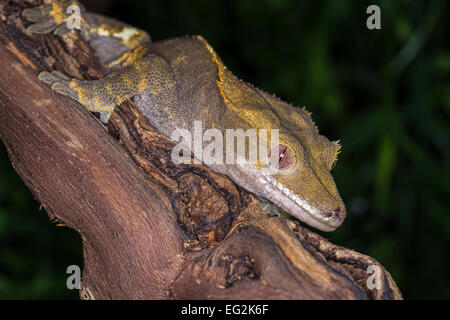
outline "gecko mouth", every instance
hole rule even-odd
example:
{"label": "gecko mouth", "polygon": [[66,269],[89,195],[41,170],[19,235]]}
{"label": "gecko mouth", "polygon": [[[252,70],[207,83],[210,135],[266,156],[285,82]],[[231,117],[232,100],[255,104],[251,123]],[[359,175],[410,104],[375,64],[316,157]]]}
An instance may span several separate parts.
{"label": "gecko mouth", "polygon": [[295,194],[288,188],[284,186],[273,178],[269,176],[262,176],[264,182],[266,194],[270,194],[269,200],[273,201],[274,203],[288,212],[288,213],[302,221],[322,231],[333,231],[342,224],[345,214],[339,209],[336,210],[325,215],[319,210],[313,207],[299,196]]}

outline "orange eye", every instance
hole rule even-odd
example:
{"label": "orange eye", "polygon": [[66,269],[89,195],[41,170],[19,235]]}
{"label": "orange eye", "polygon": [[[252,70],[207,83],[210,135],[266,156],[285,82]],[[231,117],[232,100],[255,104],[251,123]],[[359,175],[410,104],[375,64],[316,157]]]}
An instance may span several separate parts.
{"label": "orange eye", "polygon": [[268,153],[269,159],[273,153],[278,151],[278,161],[279,162],[274,165],[278,165],[278,169],[282,169],[281,170],[289,168],[293,162],[294,159],[291,151],[287,146],[280,144],[277,146],[275,146],[269,149]]}

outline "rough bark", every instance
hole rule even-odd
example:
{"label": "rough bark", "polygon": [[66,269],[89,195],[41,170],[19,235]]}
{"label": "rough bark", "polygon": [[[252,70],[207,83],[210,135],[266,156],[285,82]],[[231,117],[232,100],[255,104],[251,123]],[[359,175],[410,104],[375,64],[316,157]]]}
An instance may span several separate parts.
{"label": "rough bark", "polygon": [[[21,9],[40,3],[34,0],[0,1],[0,136],[6,147],[13,166],[37,199],[44,207],[52,220],[62,222],[79,233],[83,240],[84,268],[80,296],[84,299],[399,299],[401,295],[389,273],[374,259],[351,250],[333,245],[318,235],[288,220],[270,217],[260,211],[258,200],[226,177],[215,173],[201,165],[175,165],[169,160],[173,143],[154,129],[139,113],[131,101],[124,102],[114,113],[107,127],[76,102],[52,92],[48,86],[38,81],[37,75],[40,71],[56,69],[79,79],[93,79],[104,74],[91,48],[74,31],[63,37],[27,35],[24,30],[27,25],[20,16]],[[368,265],[378,266],[381,271],[381,289],[369,290],[366,285]]]}

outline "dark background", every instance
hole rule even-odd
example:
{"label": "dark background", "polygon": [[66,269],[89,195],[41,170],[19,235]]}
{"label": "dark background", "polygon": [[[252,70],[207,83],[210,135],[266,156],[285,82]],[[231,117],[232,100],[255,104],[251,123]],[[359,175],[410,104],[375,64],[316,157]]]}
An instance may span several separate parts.
{"label": "dark background", "polygon": [[[407,299],[450,298],[450,165],[450,83],[449,14],[450,6],[444,1],[317,1],[271,0],[199,1],[195,0],[173,1],[91,1],[84,2],[94,11],[113,16],[148,31],[154,41],[189,34],[199,34],[205,37],[232,71],[241,78],[298,106],[307,106],[323,135],[332,140],[340,139],[343,147],[333,174],[348,211],[346,222],[337,231],[323,235],[335,243],[374,257],[389,270]],[[53,225],[12,168],[2,144],[0,150],[0,298],[78,298],[78,292],[66,289],[66,267],[72,264],[82,265],[81,241],[75,231]],[[380,5],[382,15],[382,30],[366,29],[366,8],[371,4]]]}

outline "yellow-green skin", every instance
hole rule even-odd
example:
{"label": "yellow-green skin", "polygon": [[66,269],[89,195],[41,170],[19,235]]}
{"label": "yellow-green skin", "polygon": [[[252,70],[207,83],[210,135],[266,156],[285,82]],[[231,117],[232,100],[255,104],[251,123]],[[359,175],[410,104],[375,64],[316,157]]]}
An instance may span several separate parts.
{"label": "yellow-green skin", "polygon": [[220,130],[231,129],[279,129],[280,143],[288,147],[293,155],[292,172],[267,175],[259,163],[244,167],[240,165],[209,165],[213,170],[226,174],[240,186],[276,204],[293,216],[310,225],[324,231],[333,231],[344,221],[346,211],[330,172],[336,160],[340,148],[338,142],[331,142],[319,133],[309,113],[304,109],[297,108],[238,79],[226,68],[209,44],[201,36],[180,38],[150,43],[150,38],[145,32],[112,19],[86,12],[77,1],[57,1],[51,4],[24,10],[23,15],[34,24],[27,28],[29,32],[41,34],[51,32],[62,34],[66,32],[67,7],[74,4],[80,6],[82,21],[80,32],[96,51],[101,61],[110,73],[103,79],[91,81],[81,81],[69,78],[58,72],[42,72],[38,77],[43,81],[50,84],[53,90],[77,100],[90,111],[100,112],[101,120],[106,123],[116,106],[128,98],[132,98],[140,110],[156,128],[170,138],[175,129],[184,128],[192,130],[194,121],[202,121],[203,129],[216,128]]}

